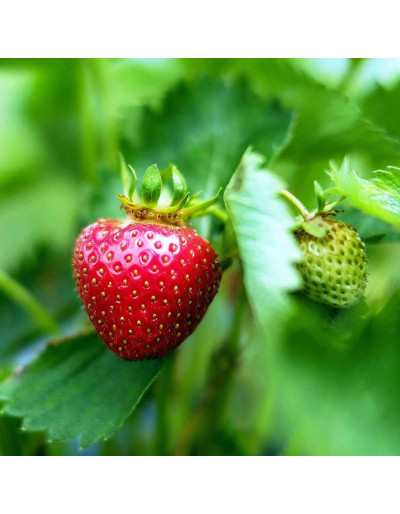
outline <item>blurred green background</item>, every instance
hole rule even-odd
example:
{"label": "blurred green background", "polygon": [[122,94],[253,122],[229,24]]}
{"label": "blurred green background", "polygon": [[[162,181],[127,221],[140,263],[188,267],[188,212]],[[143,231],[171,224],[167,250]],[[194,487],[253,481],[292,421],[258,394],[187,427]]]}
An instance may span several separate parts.
{"label": "blurred green background", "polygon": [[[369,59],[283,60],[118,60],[2,60],[0,66],[0,375],[4,378],[26,364],[44,347],[52,329],[22,306],[9,281],[15,281],[29,291],[61,326],[62,335],[71,335],[85,326],[86,320],[75,294],[70,263],[74,239],[83,226],[99,217],[121,215],[115,196],[119,191],[118,151],[141,172],[148,163],[175,159],[193,188],[209,195],[228,181],[246,144],[268,148],[270,135],[263,133],[263,107],[269,105],[272,140],[279,131],[284,115],[292,118],[287,145],[271,167],[308,206],[313,208],[312,185],[316,179],[326,186],[328,182],[325,172],[331,159],[340,162],[347,153],[360,174],[390,165],[400,165],[400,60]],[[44,433],[20,431],[20,419],[0,416],[0,455],[128,455],[171,454],[209,455],[400,454],[400,338],[399,251],[395,229],[346,208],[342,216],[354,223],[368,243],[370,278],[365,305],[337,315],[294,294],[292,312],[272,342],[265,341],[247,310],[238,329],[234,312],[240,273],[236,265],[226,275],[222,289],[196,334],[176,352],[169,372],[163,372],[122,428],[107,440],[80,451],[78,441],[48,442]],[[203,219],[196,225],[200,232],[218,242],[218,227]],[[224,343],[239,331],[238,349],[231,355]]]}

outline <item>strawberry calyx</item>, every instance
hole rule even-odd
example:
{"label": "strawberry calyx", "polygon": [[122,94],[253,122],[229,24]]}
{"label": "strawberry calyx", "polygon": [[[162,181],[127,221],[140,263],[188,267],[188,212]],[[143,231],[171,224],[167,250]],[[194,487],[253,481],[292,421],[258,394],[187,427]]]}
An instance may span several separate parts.
{"label": "strawberry calyx", "polygon": [[187,219],[210,214],[214,215],[218,214],[223,221],[223,212],[215,205],[221,195],[221,189],[211,198],[204,200],[198,200],[199,194],[190,194],[185,178],[175,165],[171,164],[161,171],[155,163],[146,169],[139,189],[136,172],[133,167],[127,164],[121,155],[121,175],[125,193],[118,195],[121,207],[130,219],[140,221],[147,221],[171,225],[184,226]]}
{"label": "strawberry calyx", "polygon": [[296,232],[301,230],[317,238],[323,238],[329,230],[329,225],[324,219],[335,216],[337,212],[336,206],[342,199],[340,198],[334,201],[328,201],[326,193],[318,182],[314,180],[314,191],[317,204],[317,208],[311,211],[310,212],[297,197],[287,190],[282,190],[280,193],[299,213],[293,226],[292,230]]}

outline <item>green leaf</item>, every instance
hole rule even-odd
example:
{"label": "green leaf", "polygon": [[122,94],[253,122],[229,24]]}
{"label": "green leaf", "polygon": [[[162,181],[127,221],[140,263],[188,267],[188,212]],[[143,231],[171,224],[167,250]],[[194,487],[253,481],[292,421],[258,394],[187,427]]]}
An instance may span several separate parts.
{"label": "green leaf", "polygon": [[[266,102],[275,99],[282,105],[295,111],[296,115],[295,130],[277,170],[283,174],[293,193],[300,198],[306,206],[314,207],[313,180],[319,180],[324,188],[327,184],[327,178],[323,172],[330,159],[342,159],[344,155],[351,155],[352,160],[358,159],[360,172],[380,168],[388,164],[400,165],[400,142],[380,127],[367,119],[359,105],[341,92],[327,87],[301,71],[291,59],[229,59],[217,61],[211,60],[189,60],[184,62],[194,77],[202,76],[206,73],[230,81],[245,78],[250,89]],[[256,150],[263,152],[257,145]]]}
{"label": "green leaf", "polygon": [[295,262],[300,259],[300,254],[291,231],[293,221],[286,208],[285,202],[278,193],[285,187],[279,178],[263,166],[263,157],[248,150],[244,155],[239,166],[225,191],[225,202],[230,215],[236,236],[243,269],[246,292],[253,312],[258,322],[255,327],[248,323],[241,327],[241,338],[245,337],[245,350],[242,357],[243,365],[239,376],[252,376],[245,384],[240,384],[239,403],[239,411],[247,414],[235,420],[235,426],[243,426],[252,436],[243,438],[243,445],[249,454],[258,453],[265,444],[266,432],[271,429],[269,425],[272,405],[275,400],[274,390],[270,386],[270,375],[272,371],[269,356],[284,332],[292,307],[288,293],[300,285],[300,279],[294,267]]}
{"label": "green leaf", "polygon": [[[283,105],[292,107],[298,115],[295,135],[288,151],[291,158],[297,160],[300,166],[320,160],[327,160],[339,155],[354,152],[364,152],[374,160],[373,165],[387,159],[389,156],[399,162],[400,142],[366,119],[358,105],[341,92],[327,87],[306,74],[291,59],[228,59],[215,65],[214,61],[190,60],[189,66],[197,70],[197,74],[212,73],[225,77],[246,78],[254,91],[263,99],[277,98]],[[312,184],[312,176],[307,176],[308,181]],[[304,180],[303,173],[299,179]]]}
{"label": "green leaf", "polygon": [[69,340],[65,340],[58,344],[50,344],[42,354],[20,374],[0,384],[0,398],[6,402],[4,410],[7,414],[23,418],[23,429],[31,431],[47,431],[49,440],[68,440],[79,437],[81,447],[86,447],[100,440],[107,439],[121,426],[137,405],[144,393],[154,380],[162,365],[162,360],[128,362],[121,360],[109,351],[95,335],[79,335]]}
{"label": "green leaf", "polygon": [[225,192],[225,203],[230,214],[237,239],[241,261],[243,266],[245,287],[252,307],[261,326],[270,333],[277,328],[289,310],[289,301],[287,293],[297,288],[301,283],[293,264],[300,259],[300,252],[290,231],[292,220],[283,201],[277,196],[283,188],[281,180],[263,166],[264,158],[248,149],[243,157]]}
{"label": "green leaf", "polygon": [[230,79],[246,78],[252,90],[264,99],[276,98],[284,105],[293,108],[298,115],[295,135],[287,153],[301,165],[315,161],[328,159],[344,153],[365,151],[380,159],[398,155],[400,147],[399,142],[390,137],[375,125],[364,119],[363,114],[358,105],[339,91],[327,87],[303,72],[292,59],[227,59],[222,61],[198,59],[185,61],[186,66],[194,77],[202,76],[206,73],[210,75]]}
{"label": "green leaf", "polygon": [[349,159],[345,158],[340,168],[332,164],[329,174],[334,184],[336,193],[345,196],[353,206],[359,209],[365,213],[376,217],[386,222],[394,225],[400,227],[400,171],[377,171],[372,179],[367,179],[360,177],[351,167]]}
{"label": "green leaf", "polygon": [[252,93],[244,81],[227,84],[224,81],[206,79],[181,84],[166,96],[164,106],[161,111],[146,110],[140,129],[140,142],[131,148],[129,155],[130,159],[138,169],[143,169],[151,162],[157,162],[162,169],[172,162],[181,170],[188,182],[191,192],[202,191],[205,197],[211,195],[221,186],[225,186],[245,149],[250,144],[263,153],[270,159],[276,156],[290,138],[293,121],[293,112],[282,108],[278,103],[266,102]]}

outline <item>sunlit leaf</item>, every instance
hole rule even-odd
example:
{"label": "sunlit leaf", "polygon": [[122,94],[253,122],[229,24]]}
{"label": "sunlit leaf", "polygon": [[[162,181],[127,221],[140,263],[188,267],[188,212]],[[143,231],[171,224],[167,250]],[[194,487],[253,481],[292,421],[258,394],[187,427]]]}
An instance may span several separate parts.
{"label": "sunlit leaf", "polygon": [[287,292],[296,289],[301,283],[293,264],[300,259],[299,250],[290,231],[292,220],[287,211],[285,205],[278,195],[283,188],[282,181],[263,165],[264,157],[248,149],[243,157],[225,192],[225,202],[230,213],[235,231],[244,272],[244,280],[248,297],[259,322],[267,331],[278,327],[282,317],[289,309],[289,302]]}
{"label": "sunlit leaf", "polygon": [[242,401],[245,394],[244,406],[240,407],[240,412],[246,412],[246,417],[241,416],[237,423],[249,430],[251,434],[243,444],[247,451],[258,452],[266,432],[268,420],[274,398],[270,383],[270,373],[275,372],[270,364],[269,354],[271,349],[275,347],[285,329],[291,309],[291,304],[288,293],[300,286],[300,280],[294,265],[300,258],[300,254],[290,229],[293,222],[279,193],[284,187],[283,182],[263,164],[263,157],[248,150],[243,157],[225,192],[225,201],[232,220],[237,240],[243,270],[246,293],[258,323],[252,328],[248,325],[241,327],[241,333],[247,334],[246,349],[243,356],[244,362],[251,368],[241,370],[239,378],[251,374],[252,378],[246,385],[242,383],[238,401]]}
{"label": "sunlit leaf", "polygon": [[349,160],[346,158],[340,168],[332,164],[330,174],[332,180],[337,194],[341,195],[348,199],[352,205],[367,214],[378,218],[395,226],[400,227],[400,170],[391,170],[375,172],[374,176],[370,179],[361,178],[352,168]]}

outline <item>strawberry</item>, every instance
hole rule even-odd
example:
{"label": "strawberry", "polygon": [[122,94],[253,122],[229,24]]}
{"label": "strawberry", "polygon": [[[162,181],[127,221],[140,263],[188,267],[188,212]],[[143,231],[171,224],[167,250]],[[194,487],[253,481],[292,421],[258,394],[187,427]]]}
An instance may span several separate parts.
{"label": "strawberry", "polygon": [[367,281],[367,262],[364,244],[355,229],[346,223],[332,219],[326,218],[321,221],[326,231],[324,237],[317,237],[302,230],[296,231],[296,235],[304,255],[303,261],[298,265],[303,278],[305,292],[311,299],[339,308],[348,307],[354,304],[363,296]]}
{"label": "strawberry", "polygon": [[[205,314],[218,289],[222,273],[218,258],[212,246],[193,229],[184,224],[184,212],[179,204],[177,209],[158,209],[142,204],[138,206],[125,196],[120,196],[123,206],[130,219],[123,221],[108,219],[101,219],[83,229],[76,241],[73,259],[73,270],[78,292],[89,318],[97,332],[107,346],[121,358],[131,360],[162,357],[182,343],[195,329]],[[189,208],[190,214],[195,210]],[[152,179],[154,184],[154,168]]]}
{"label": "strawberry", "polygon": [[281,191],[282,196],[287,200],[298,210],[300,214],[294,227],[294,232],[304,257],[298,267],[304,281],[304,292],[315,301],[339,308],[350,307],[363,297],[367,282],[367,262],[365,246],[356,230],[349,225],[334,218],[336,212],[334,208],[340,200],[329,203],[326,198],[326,193],[316,181],[314,185],[318,208],[310,213],[301,202],[291,193],[285,190]]}

